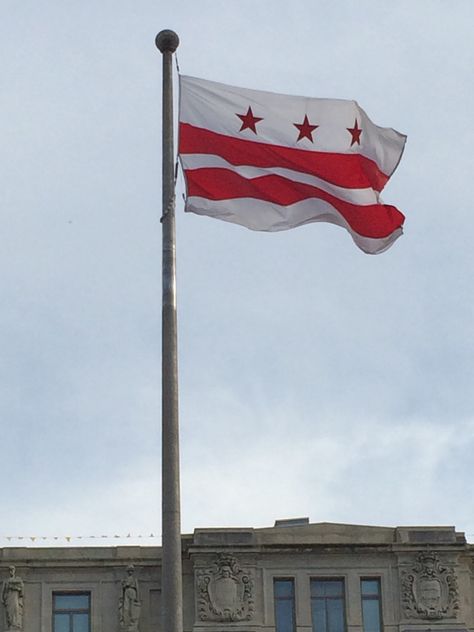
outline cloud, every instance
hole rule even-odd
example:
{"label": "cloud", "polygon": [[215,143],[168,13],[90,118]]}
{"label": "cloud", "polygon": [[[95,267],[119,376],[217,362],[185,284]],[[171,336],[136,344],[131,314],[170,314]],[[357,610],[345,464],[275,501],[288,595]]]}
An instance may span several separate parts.
{"label": "cloud", "polygon": [[473,349],[471,283],[474,262],[470,196],[465,187],[471,175],[470,121],[472,106],[470,0],[448,7],[442,3],[306,2],[232,2],[220,9],[214,1],[160,6],[146,0],[138,8],[125,1],[39,4],[27,0],[2,4],[0,30],[3,54],[0,177],[1,205],[0,414],[2,419],[1,500],[8,532],[155,532],[160,518],[160,112],[161,58],[152,41],[159,28],[174,27],[182,38],[178,54],[182,72],[239,85],[296,94],[356,98],[376,122],[409,133],[405,155],[384,196],[407,214],[405,234],[389,252],[373,259],[358,252],[342,229],[321,223],[278,235],[255,234],[239,227],[182,214],[182,187],[178,188],[177,227],[183,526],[270,525],[275,518],[307,514],[311,519],[394,525],[409,522],[452,524],[474,534],[474,516],[465,499],[471,485]]}

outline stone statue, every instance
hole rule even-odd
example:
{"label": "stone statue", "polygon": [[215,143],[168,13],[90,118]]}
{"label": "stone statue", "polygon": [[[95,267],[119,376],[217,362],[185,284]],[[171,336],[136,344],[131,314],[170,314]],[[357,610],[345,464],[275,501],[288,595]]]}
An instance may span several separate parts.
{"label": "stone statue", "polygon": [[9,578],[4,581],[2,589],[2,600],[5,610],[6,628],[6,632],[22,630],[23,626],[23,609],[24,585],[22,580],[14,574],[16,570],[14,566],[9,566]]}
{"label": "stone statue", "polygon": [[141,603],[139,599],[138,581],[134,574],[135,570],[133,565],[127,566],[127,577],[121,583],[121,594],[119,602],[120,627],[123,632],[138,632],[138,627],[141,608]]}

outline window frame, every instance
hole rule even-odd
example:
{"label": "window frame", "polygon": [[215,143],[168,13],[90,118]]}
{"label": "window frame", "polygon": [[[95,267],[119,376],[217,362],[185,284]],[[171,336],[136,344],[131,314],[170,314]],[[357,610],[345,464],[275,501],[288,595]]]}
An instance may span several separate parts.
{"label": "window frame", "polygon": [[[342,599],[343,632],[348,632],[347,612],[347,608],[346,604],[347,600],[346,587],[347,582],[344,576],[337,575],[333,576],[310,576],[310,598],[311,620],[311,626],[312,632],[335,632],[330,630],[326,624],[326,630],[317,630],[313,615],[313,600],[320,599],[324,600],[325,606],[326,620],[328,620],[327,611],[327,600],[331,600]],[[342,588],[340,595],[334,596],[313,597],[312,590],[312,586],[313,582],[341,582]]]}
{"label": "window frame", "polygon": [[[88,632],[91,632],[92,620],[92,596],[91,591],[85,590],[53,590],[51,595],[52,601],[52,632],[56,632],[55,615],[58,614],[69,614],[69,632],[75,632],[71,629],[72,621],[72,616],[75,614],[88,614]],[[88,608],[74,608],[62,609],[56,607],[56,597],[60,596],[87,596],[88,600]]]}
{"label": "window frame", "polygon": [[[292,632],[296,632],[297,627],[296,616],[296,582],[294,576],[273,576],[273,604],[274,622],[275,632],[279,632],[277,624],[277,601],[287,601],[291,602],[292,612],[293,628]],[[282,581],[291,582],[292,586],[292,597],[278,597],[277,599],[275,588],[276,583]]]}
{"label": "window frame", "polygon": [[[381,576],[361,576],[359,584],[360,585],[361,607],[362,624],[362,628],[363,632],[366,630],[364,622],[364,601],[378,601],[379,620],[380,626],[378,632],[383,632],[384,628],[383,610],[382,603],[382,580]],[[362,588],[362,583],[365,581],[376,581],[378,585],[378,592],[376,596],[375,594],[369,595],[364,595]]]}

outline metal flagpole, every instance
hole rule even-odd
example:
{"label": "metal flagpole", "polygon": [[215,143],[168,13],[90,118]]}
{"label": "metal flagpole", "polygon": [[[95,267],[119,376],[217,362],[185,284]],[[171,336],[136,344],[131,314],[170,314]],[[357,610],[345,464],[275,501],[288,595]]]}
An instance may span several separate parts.
{"label": "metal flagpole", "polygon": [[172,30],[163,30],[156,37],[155,43],[163,56],[162,133],[162,202],[163,206],[162,227],[163,246],[162,263],[162,462],[162,584],[163,632],[183,632],[181,539],[180,510],[179,448],[177,334],[176,286],[175,212],[174,207],[175,195],[173,129],[172,56],[179,44],[179,38]]}

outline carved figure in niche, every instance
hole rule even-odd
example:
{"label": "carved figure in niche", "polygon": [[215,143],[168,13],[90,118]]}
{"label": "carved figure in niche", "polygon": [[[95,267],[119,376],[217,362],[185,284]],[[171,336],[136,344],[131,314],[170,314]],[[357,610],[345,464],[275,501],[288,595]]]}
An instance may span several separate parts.
{"label": "carved figure in niche", "polygon": [[7,632],[15,630],[22,630],[23,624],[24,590],[24,585],[22,579],[16,576],[16,571],[15,566],[9,566],[9,577],[3,582],[2,593],[2,600],[5,610],[6,628]]}
{"label": "carved figure in niche", "polygon": [[203,570],[197,572],[198,596],[198,612],[201,620],[230,621],[251,620],[254,611],[253,584],[250,575],[241,569],[236,559],[229,555],[221,554],[211,568]]}
{"label": "carved figure in niche", "polygon": [[138,581],[134,574],[135,570],[133,565],[127,566],[127,577],[121,581],[121,595],[119,601],[119,605],[120,627],[123,632],[138,632],[138,627],[141,609],[141,603],[139,597]]}
{"label": "carved figure in niche", "polygon": [[454,617],[459,607],[459,597],[456,577],[453,568],[442,566],[436,553],[429,551],[418,555],[417,560],[411,571],[405,571],[402,576],[402,600],[406,616],[425,619],[440,619],[450,617]]}

